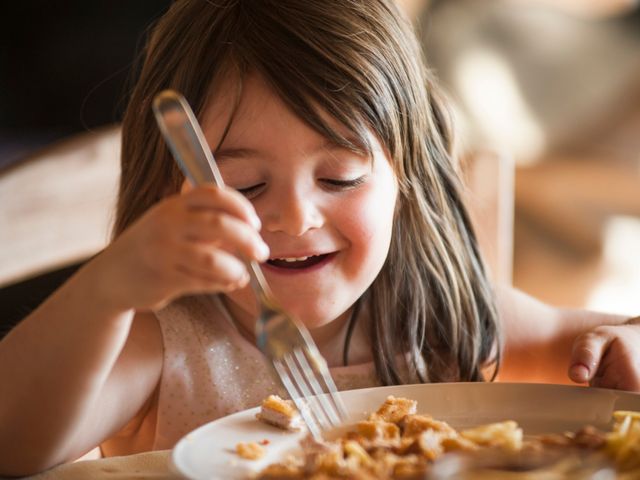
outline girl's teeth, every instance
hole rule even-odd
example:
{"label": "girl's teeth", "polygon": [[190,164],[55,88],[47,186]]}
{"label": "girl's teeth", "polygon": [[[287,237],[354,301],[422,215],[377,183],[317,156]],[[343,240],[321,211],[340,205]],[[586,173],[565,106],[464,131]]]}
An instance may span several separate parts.
{"label": "girl's teeth", "polygon": [[290,258],[279,258],[276,260],[281,260],[286,262],[290,262],[303,261],[308,259],[310,257],[304,256],[306,257]]}

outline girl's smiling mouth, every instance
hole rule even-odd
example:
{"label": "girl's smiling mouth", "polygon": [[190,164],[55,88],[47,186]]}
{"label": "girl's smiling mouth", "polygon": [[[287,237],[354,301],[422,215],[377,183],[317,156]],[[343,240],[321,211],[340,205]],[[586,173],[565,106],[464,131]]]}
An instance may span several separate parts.
{"label": "girl's smiling mouth", "polygon": [[336,256],[337,252],[331,252],[333,253],[294,257],[296,256],[278,257],[270,258],[263,266],[273,272],[286,273],[300,273],[307,272],[320,268],[328,263]]}

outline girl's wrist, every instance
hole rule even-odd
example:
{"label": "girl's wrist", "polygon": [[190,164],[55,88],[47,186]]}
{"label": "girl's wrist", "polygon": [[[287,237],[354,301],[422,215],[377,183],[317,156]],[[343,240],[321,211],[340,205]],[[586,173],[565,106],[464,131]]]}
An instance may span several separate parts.
{"label": "girl's wrist", "polygon": [[118,290],[122,290],[123,285],[116,286],[118,282],[113,273],[108,259],[104,258],[104,251],[79,270],[75,279],[88,304],[94,309],[108,316],[118,317],[129,313],[135,309],[125,298],[122,298],[117,294]]}

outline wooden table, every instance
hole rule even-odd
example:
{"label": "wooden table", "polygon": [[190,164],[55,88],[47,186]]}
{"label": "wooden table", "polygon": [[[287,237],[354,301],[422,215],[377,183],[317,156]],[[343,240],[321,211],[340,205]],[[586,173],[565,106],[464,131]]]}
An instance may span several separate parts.
{"label": "wooden table", "polygon": [[31,480],[114,480],[135,479],[139,480],[148,479],[161,480],[183,478],[170,467],[170,449],[161,451],[147,452],[128,456],[116,457],[94,460],[83,460],[72,463],[61,465],[39,474],[27,478]]}

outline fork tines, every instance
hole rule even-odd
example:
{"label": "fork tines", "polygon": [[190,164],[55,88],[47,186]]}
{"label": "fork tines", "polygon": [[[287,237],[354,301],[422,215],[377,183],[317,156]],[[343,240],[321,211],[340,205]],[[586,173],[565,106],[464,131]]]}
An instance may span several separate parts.
{"label": "fork tines", "polygon": [[[317,440],[321,440],[321,430],[326,429],[340,425],[346,418],[346,410],[337,390],[336,386],[331,377],[326,362],[315,348],[308,346],[304,348],[295,348],[290,352],[278,359],[274,359],[273,364],[289,395],[294,402],[310,432]],[[319,378],[321,378],[324,386],[320,384]]]}

